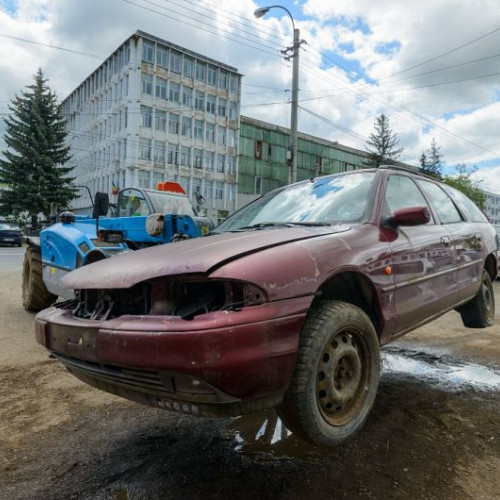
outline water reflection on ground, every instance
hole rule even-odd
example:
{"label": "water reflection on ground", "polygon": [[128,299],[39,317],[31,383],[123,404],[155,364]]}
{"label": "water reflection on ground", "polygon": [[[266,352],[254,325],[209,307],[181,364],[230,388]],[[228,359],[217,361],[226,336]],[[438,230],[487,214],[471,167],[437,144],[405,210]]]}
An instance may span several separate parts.
{"label": "water reflection on ground", "polygon": [[[383,366],[382,373],[382,382],[384,377],[400,379],[403,383],[405,379],[418,380],[429,387],[450,392],[473,391],[495,392],[500,391],[500,372],[491,368],[475,364],[461,362],[445,354],[405,349],[398,346],[383,348],[382,357]],[[314,446],[293,435],[284,425],[275,410],[269,410],[244,416],[233,419],[227,427],[227,432],[234,440],[234,450],[246,454],[267,454],[277,457],[297,458],[304,460],[322,460],[333,452],[332,449],[325,449]]]}

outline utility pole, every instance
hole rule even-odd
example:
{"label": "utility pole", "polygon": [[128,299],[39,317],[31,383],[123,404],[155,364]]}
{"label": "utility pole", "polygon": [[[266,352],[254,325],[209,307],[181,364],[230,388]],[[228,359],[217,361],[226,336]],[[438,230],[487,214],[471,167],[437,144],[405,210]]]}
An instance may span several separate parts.
{"label": "utility pole", "polygon": [[300,39],[300,30],[295,27],[294,19],[288,9],[280,5],[274,5],[267,7],[261,7],[254,12],[254,16],[258,18],[263,17],[271,8],[279,8],[285,10],[288,14],[291,20],[293,28],[293,45],[282,51],[287,61],[292,60],[293,67],[292,80],[291,117],[291,128],[289,144],[289,153],[290,157],[288,158],[289,166],[288,183],[295,183],[297,179],[298,140],[298,103],[299,81],[299,53],[300,45],[305,41]]}

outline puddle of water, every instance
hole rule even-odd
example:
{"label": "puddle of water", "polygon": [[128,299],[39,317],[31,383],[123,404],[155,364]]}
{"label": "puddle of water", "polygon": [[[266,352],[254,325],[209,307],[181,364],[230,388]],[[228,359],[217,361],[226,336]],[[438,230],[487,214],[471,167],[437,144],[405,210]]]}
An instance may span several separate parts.
{"label": "puddle of water", "polygon": [[[484,391],[495,391],[500,390],[500,372],[480,365],[460,363],[446,355],[438,355],[421,351],[414,351],[391,346],[384,349],[382,353],[383,365],[383,372],[391,376],[411,377],[449,391],[457,391],[469,389]],[[293,435],[284,425],[274,410],[269,410],[258,413],[242,416],[232,420],[226,429],[234,440],[234,450],[246,454],[267,454],[277,457],[297,458],[303,460],[317,461],[325,458],[336,451],[314,446]]]}
{"label": "puddle of water", "polygon": [[233,419],[227,428],[228,433],[234,436],[235,444],[233,450],[247,454],[268,454],[279,457],[297,458],[307,460],[316,460],[330,455],[333,450],[320,448],[306,442],[292,434],[285,426],[274,410],[268,410],[254,414],[246,415]]}
{"label": "puddle of water", "polygon": [[395,348],[388,348],[383,351],[382,355],[384,372],[390,374],[401,374],[425,380],[430,383],[449,390],[461,390],[473,388],[480,391],[500,390],[500,372],[477,364],[460,363],[445,356],[440,357],[420,351],[408,351]]}

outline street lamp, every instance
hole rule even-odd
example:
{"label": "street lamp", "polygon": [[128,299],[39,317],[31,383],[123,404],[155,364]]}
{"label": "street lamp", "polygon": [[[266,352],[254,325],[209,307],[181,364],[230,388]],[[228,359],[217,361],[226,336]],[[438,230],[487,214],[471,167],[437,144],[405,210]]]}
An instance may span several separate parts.
{"label": "street lamp", "polygon": [[[295,26],[294,20],[289,10],[281,5],[271,5],[273,6],[262,7],[255,10],[254,15],[257,18],[263,17],[271,8],[279,8],[287,12],[291,20],[293,28],[293,45],[282,51],[286,60],[293,59],[292,93],[291,104],[291,128],[289,149],[291,156],[291,166],[288,178],[288,183],[293,183],[297,181],[297,161],[298,139],[297,135],[298,131],[298,96],[299,74],[299,48],[302,42],[300,39],[300,31]],[[292,55],[286,55],[290,50]]]}

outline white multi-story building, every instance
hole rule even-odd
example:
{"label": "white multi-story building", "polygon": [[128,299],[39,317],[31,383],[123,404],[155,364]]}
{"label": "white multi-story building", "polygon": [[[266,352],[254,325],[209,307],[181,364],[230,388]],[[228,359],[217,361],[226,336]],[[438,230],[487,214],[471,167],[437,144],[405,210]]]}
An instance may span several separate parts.
{"label": "white multi-story building", "polygon": [[488,218],[493,225],[500,227],[500,194],[490,192],[483,190],[486,198],[485,201],[485,212]]}
{"label": "white multi-story building", "polygon": [[[125,42],[63,101],[62,108],[67,121],[68,141],[71,148],[74,184],[88,187],[93,196],[98,190],[111,194],[125,187],[140,187],[155,188],[159,181],[173,180],[179,182],[191,197],[198,191],[205,197],[207,214],[215,220],[236,209],[241,76],[236,69],[143,32],[138,31]],[[82,212],[90,211],[91,204],[87,190],[82,189],[80,198],[75,201],[73,209]]]}

